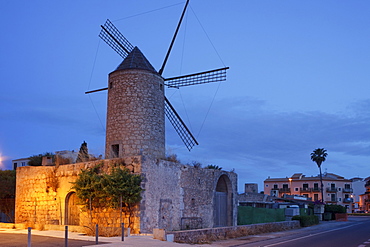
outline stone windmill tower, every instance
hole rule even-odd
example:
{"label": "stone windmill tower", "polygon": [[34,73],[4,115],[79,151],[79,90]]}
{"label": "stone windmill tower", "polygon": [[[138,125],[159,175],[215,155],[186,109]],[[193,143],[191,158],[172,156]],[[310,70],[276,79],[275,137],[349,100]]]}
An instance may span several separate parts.
{"label": "stone windmill tower", "polygon": [[162,77],[163,72],[189,2],[189,0],[186,3],[179,22],[161,68],[158,73],[139,49],[130,43],[108,19],[103,26],[99,36],[124,59],[122,63],[115,70],[109,74],[109,78],[108,87],[96,90],[85,92],[90,93],[104,90],[108,90],[107,124],[106,127],[106,146],[105,155],[107,159],[111,158],[124,157],[139,155],[149,156],[153,158],[163,158],[165,155],[165,121],[164,116],[166,115],[180,137],[190,152],[194,145],[198,145],[198,143],[178,114],[165,96],[165,87],[180,87],[226,80],[226,71],[228,67],[192,74],[169,78]]}

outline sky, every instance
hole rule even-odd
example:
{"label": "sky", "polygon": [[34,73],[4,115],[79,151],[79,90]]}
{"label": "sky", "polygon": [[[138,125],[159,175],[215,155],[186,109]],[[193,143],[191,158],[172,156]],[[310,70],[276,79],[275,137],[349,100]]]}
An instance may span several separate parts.
{"label": "sky", "polygon": [[[289,177],[294,173],[303,173],[308,176],[318,175],[318,168],[310,159],[310,153],[317,148],[326,148],[328,155],[322,169],[348,178],[369,176],[370,150],[370,2],[363,0],[292,1],[252,0],[248,1],[206,0],[190,0],[188,10],[163,75],[170,77],[229,66],[227,81],[166,90],[166,95],[199,142],[190,153],[167,121],[166,126],[166,147],[168,154],[176,154],[183,163],[201,162],[204,166],[213,164],[238,174],[238,191],[243,192],[245,183],[257,183],[261,192],[265,178]],[[0,169],[12,169],[11,160],[47,152],[66,150],[78,150],[83,141],[87,142],[90,153],[97,155],[104,154],[105,137],[106,91],[85,96],[85,91],[106,87],[108,74],[120,64],[121,58],[98,37],[100,27],[108,18],[133,45],[137,46],[158,71],[161,66],[184,5],[184,1],[164,0],[109,1],[97,0],[82,1],[2,0],[0,4],[2,31],[0,42]]]}

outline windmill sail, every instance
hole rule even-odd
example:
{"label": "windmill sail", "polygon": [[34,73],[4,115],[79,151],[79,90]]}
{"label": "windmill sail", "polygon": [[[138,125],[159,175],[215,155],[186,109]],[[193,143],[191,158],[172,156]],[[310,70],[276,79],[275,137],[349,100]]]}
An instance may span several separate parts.
{"label": "windmill sail", "polygon": [[165,98],[165,113],[170,122],[173,126],[180,137],[189,151],[191,150],[194,145],[198,145],[198,143],[185,124],[175,110],[166,97]]}
{"label": "windmill sail", "polygon": [[183,86],[187,86],[199,84],[215,82],[222,81],[226,80],[226,70],[230,68],[228,67],[224,67],[226,68],[222,68],[203,72],[192,74],[181,76],[169,78],[165,79],[165,85],[172,88],[178,88]]}
{"label": "windmill sail", "polygon": [[114,50],[124,59],[126,58],[128,54],[132,51],[134,47],[122,34],[112,23],[108,18],[106,22],[104,25],[100,25],[102,29],[99,35],[100,38],[104,41]]}

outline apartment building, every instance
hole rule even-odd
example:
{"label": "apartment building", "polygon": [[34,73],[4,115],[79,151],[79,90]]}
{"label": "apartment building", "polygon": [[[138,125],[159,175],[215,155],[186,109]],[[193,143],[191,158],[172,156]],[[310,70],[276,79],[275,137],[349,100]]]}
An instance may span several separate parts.
{"label": "apartment building", "polygon": [[364,194],[360,196],[361,198],[361,200],[364,206],[361,208],[363,211],[370,212],[370,177],[368,177],[364,179],[365,184],[365,188],[366,190]]}
{"label": "apartment building", "polygon": [[[321,191],[320,176],[315,176],[307,177],[301,173],[294,173],[291,177],[281,178],[267,178],[264,182],[264,193],[268,195],[279,197],[284,197],[284,195],[298,195],[306,197],[313,201],[321,200]],[[353,190],[352,185],[352,181],[341,176],[331,173],[324,173],[322,178],[323,178],[324,199],[325,203],[341,205],[346,207],[348,212],[352,212],[352,203],[353,201],[352,196]]]}

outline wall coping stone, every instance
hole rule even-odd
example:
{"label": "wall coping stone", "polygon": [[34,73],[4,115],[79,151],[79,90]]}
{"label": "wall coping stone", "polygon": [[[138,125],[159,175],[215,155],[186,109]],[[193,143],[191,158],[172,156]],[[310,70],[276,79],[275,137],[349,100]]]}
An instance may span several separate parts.
{"label": "wall coping stone", "polygon": [[255,224],[248,225],[236,226],[213,228],[197,229],[193,230],[177,231],[167,232],[174,235],[174,242],[182,243],[195,244],[201,244],[210,243],[214,241],[222,240],[241,237],[251,235],[255,235],[265,233],[283,231],[300,228],[300,223],[296,220],[290,221],[275,222]]}

